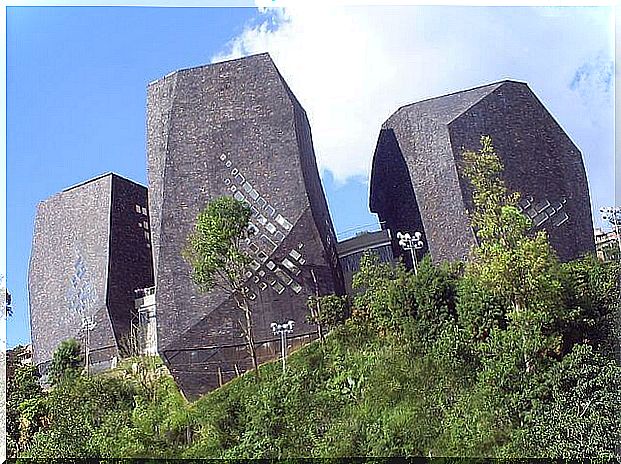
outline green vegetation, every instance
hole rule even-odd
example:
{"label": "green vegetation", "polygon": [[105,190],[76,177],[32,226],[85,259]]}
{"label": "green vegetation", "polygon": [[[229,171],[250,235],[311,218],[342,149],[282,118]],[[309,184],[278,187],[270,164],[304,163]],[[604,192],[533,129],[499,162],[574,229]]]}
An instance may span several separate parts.
{"label": "green vegetation", "polygon": [[245,275],[252,260],[244,247],[244,241],[251,233],[249,223],[252,212],[248,206],[230,197],[221,197],[211,202],[198,215],[194,230],[187,239],[187,245],[183,253],[186,260],[191,266],[193,281],[204,291],[217,289],[232,297],[244,317],[245,323],[240,325],[252,359],[255,375],[259,379],[259,373],[250,302],[250,289],[246,285]]}
{"label": "green vegetation", "polygon": [[75,339],[70,339],[62,342],[54,353],[51,365],[49,371],[49,380],[52,385],[57,385],[62,382],[80,375],[83,367],[83,360],[80,345]]}
{"label": "green vegetation", "polygon": [[437,265],[423,258],[417,275],[399,266],[379,263],[373,255],[364,257],[354,283],[360,291],[349,309],[340,298],[322,298],[310,301],[317,321],[332,329],[321,343],[312,343],[291,354],[284,375],[277,362],[260,366],[262,382],[246,374],[190,404],[183,399],[163,366],[155,358],[130,359],[113,371],[93,377],[67,376],[46,395],[32,381],[32,369],[19,374],[30,378],[10,385],[10,398],[18,411],[9,424],[10,435],[19,445],[19,455],[45,458],[53,456],[196,458],[264,458],[366,456],[448,456],[612,458],[621,442],[621,366],[619,362],[619,263],[601,263],[591,255],[565,264],[557,261],[543,233],[529,234],[529,222],[516,210],[517,195],[509,195],[500,177],[501,168],[489,139],[483,138],[481,152],[464,155],[477,209],[472,221],[480,244],[467,263]]}

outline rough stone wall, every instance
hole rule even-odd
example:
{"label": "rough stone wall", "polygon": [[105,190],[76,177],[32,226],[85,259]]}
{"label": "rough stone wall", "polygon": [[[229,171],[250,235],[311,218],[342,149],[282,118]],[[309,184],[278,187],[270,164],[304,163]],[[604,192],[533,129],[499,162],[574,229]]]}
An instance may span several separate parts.
{"label": "rough stone wall", "polygon": [[[480,135],[485,134],[492,136],[493,144],[504,165],[504,178],[509,190],[520,192],[525,212],[532,218],[537,230],[545,229],[560,259],[565,261],[594,250],[593,227],[588,186],[581,153],[525,83],[506,82],[449,124],[454,157],[459,167],[462,163],[463,149],[477,150],[480,146]],[[466,180],[460,175],[461,188],[469,210],[472,206],[471,194]]]}
{"label": "rough stone wall", "polygon": [[[410,173],[398,143],[393,129],[382,129],[378,141],[373,162],[370,192],[370,210],[377,213],[383,229],[391,230],[394,238],[397,232],[407,232],[412,233],[419,231],[426,236]],[[412,266],[410,253],[405,253],[394,239],[392,245],[392,252],[395,257],[401,257],[408,266]],[[424,248],[418,252],[421,256],[428,251],[427,241],[424,241]]]}
{"label": "rough stone wall", "polygon": [[434,259],[440,261],[467,258],[474,240],[468,216],[463,203],[456,169],[450,147],[449,133],[445,125],[441,124],[412,108],[410,111],[400,111],[385,123],[385,129],[392,128],[406,163],[411,179],[422,221],[425,245]]}
{"label": "rough stone wall", "polygon": [[[127,332],[133,308],[133,288],[152,285],[151,255],[135,215],[145,221],[148,216],[136,213],[135,204],[139,203],[146,208],[146,188],[113,174],[107,174],[63,191],[40,203],[36,215],[29,274],[29,292],[34,363],[44,367],[51,359],[54,351],[60,342],[69,338],[75,338],[83,344],[85,339],[79,308],[83,308],[86,315],[94,314],[95,325],[90,335],[91,364],[106,363],[118,353],[118,342]],[[90,300],[90,304],[79,305],[79,299]]]}
{"label": "rough stone wall", "polygon": [[[551,243],[562,260],[568,260],[594,249],[589,193],[581,154],[561,128],[525,84],[507,81],[420,102],[401,108],[384,124],[383,130],[394,129],[398,147],[406,162],[424,228],[425,240],[435,261],[451,261],[465,259],[476,241],[469,219],[472,203],[471,192],[462,174],[464,149],[478,150],[481,135],[490,135],[505,165],[505,177],[508,187],[523,194],[521,206],[537,227],[548,230]],[[394,190],[380,194],[372,190],[371,207],[380,217],[390,215],[398,191]],[[383,148],[375,153],[375,159],[397,165],[399,156]],[[380,184],[373,177],[382,175],[378,162],[374,161],[372,185]]]}
{"label": "rough stone wall", "polygon": [[[305,168],[304,153],[313,153],[299,144],[300,131],[309,131],[307,122],[295,118],[295,105],[271,59],[265,54],[222,63],[179,71],[150,85],[148,91],[148,155],[153,248],[155,254],[156,296],[159,351],[184,392],[191,397],[217,386],[221,376],[224,380],[247,369],[248,363],[239,324],[240,312],[220,289],[201,294],[191,280],[191,270],[182,257],[182,251],[197,216],[210,200],[227,194],[247,202],[255,211],[252,221],[257,230],[249,249],[256,260],[246,282],[255,295],[252,303],[257,340],[264,344],[273,339],[269,323],[292,319],[296,321],[295,336],[313,336],[315,328],[305,323],[307,295],[316,291],[309,272],[315,269],[321,293],[335,290],[334,271],[324,239],[325,231],[333,229],[327,211],[321,211],[326,200],[313,185],[311,169],[318,181],[315,164]],[[266,348],[263,360],[275,354]],[[317,224],[318,218],[327,218],[328,224]]]}
{"label": "rough stone wall", "polygon": [[107,299],[107,303],[111,320],[118,343],[125,343],[122,339],[129,331],[132,320],[136,317],[134,303],[136,289],[154,286],[149,218],[147,206],[148,201],[146,188],[119,176],[112,176],[112,197],[109,272]]}
{"label": "rough stone wall", "polygon": [[89,286],[92,290],[91,314],[96,314],[96,329],[91,332],[92,346],[98,346],[103,351],[116,351],[116,345],[106,307],[107,282],[108,274],[111,177],[105,176],[55,195],[39,204],[37,210],[29,270],[29,293],[30,315],[34,364],[39,365],[51,360],[54,351],[60,342],[69,338],[75,338],[82,342],[81,318],[76,310],[70,307],[79,291],[86,292]]}

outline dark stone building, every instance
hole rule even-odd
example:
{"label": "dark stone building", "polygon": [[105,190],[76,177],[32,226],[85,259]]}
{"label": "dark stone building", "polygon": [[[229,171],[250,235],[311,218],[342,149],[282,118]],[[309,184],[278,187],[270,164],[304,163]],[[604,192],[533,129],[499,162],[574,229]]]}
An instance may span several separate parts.
{"label": "dark stone building", "polygon": [[[593,228],[588,187],[581,153],[571,140],[525,83],[504,81],[426,100],[399,108],[382,126],[373,160],[370,194],[370,208],[392,233],[421,231],[424,235],[425,251],[429,251],[435,261],[466,259],[475,241],[468,214],[473,208],[470,188],[462,172],[462,153],[466,150],[478,151],[481,135],[489,135],[504,165],[504,178],[509,189],[521,193],[521,208],[533,221],[534,227],[546,229],[552,245],[561,260],[568,260],[594,250]],[[397,254],[404,253],[395,245],[392,250]]]}
{"label": "dark stone building", "polygon": [[147,188],[114,174],[106,174],[67,189],[40,203],[37,210],[29,271],[29,288],[30,316],[34,362],[44,374],[54,351],[61,341],[74,337],[84,345],[85,339],[85,320],[94,322],[90,334],[90,367],[95,370],[106,368],[118,354],[119,349],[128,333],[134,312],[134,289],[153,286],[152,261],[147,203]]}
{"label": "dark stone building", "polygon": [[247,285],[252,290],[255,331],[260,362],[278,356],[279,345],[270,328],[272,322],[296,321],[291,343],[296,344],[315,338],[315,327],[306,323],[306,302],[309,294],[342,292],[342,282],[335,247],[336,241],[315,159],[307,115],[266,53],[241,59],[177,71],[148,85],[147,132],[149,193],[155,271],[158,351],[184,393],[192,397],[212,389],[251,367],[240,326],[241,315],[232,298],[217,289],[202,295],[191,281],[191,269],[182,256],[182,251],[200,210],[211,200],[227,194],[248,204],[253,209],[252,226],[257,231],[249,246],[254,260],[247,274]]}

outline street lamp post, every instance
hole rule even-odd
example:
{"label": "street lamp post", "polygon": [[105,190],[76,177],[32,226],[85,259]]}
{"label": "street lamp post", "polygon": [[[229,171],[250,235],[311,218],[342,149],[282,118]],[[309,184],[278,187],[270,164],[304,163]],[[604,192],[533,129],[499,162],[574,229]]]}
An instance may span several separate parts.
{"label": "street lamp post", "polygon": [[621,259],[621,237],[619,233],[619,224],[621,224],[621,207],[604,207],[599,210],[602,215],[602,219],[609,222],[614,228],[617,240],[619,251],[619,259]]}
{"label": "street lamp post", "polygon": [[275,322],[271,323],[271,327],[274,335],[280,335],[281,341],[282,364],[283,374],[285,373],[286,346],[286,335],[293,332],[293,328],[295,323],[293,320],[289,320],[288,322],[281,324]]}
{"label": "street lamp post", "polygon": [[85,337],[86,341],[85,345],[85,361],[86,375],[88,376],[90,373],[90,331],[94,328],[96,324],[94,320],[94,314],[89,316],[84,316],[82,320],[82,329],[85,330]]}
{"label": "street lamp post", "polygon": [[408,233],[397,232],[397,237],[399,240],[399,245],[405,250],[410,251],[411,255],[415,274],[417,274],[417,261],[416,250],[423,248],[422,233],[417,231],[412,236]]}

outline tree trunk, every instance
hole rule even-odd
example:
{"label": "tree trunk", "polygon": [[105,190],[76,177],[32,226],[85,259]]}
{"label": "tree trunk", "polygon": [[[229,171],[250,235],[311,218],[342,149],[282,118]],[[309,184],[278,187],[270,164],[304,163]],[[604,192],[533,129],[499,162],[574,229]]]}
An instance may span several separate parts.
{"label": "tree trunk", "polygon": [[258,362],[257,358],[253,332],[253,327],[251,317],[252,314],[247,302],[244,299],[244,311],[246,319],[246,326],[247,340],[253,364],[253,366],[257,380],[260,380]]}
{"label": "tree trunk", "polygon": [[252,313],[243,290],[236,291],[235,300],[239,308],[243,311],[245,318],[245,327],[242,325],[242,330],[246,339],[248,349],[251,357],[256,378],[260,380],[257,355],[256,354],[256,349],[254,340],[252,318]]}
{"label": "tree trunk", "polygon": [[321,322],[321,311],[319,298],[320,298],[317,278],[313,269],[311,269],[310,272],[314,282],[315,288],[317,308],[316,309],[316,317],[318,331],[318,335],[320,340],[320,344],[323,345],[324,341],[323,332]]}
{"label": "tree trunk", "polygon": [[[523,331],[521,336],[522,340],[522,345],[523,359],[526,369],[526,373],[530,373],[533,369],[532,363],[527,354],[526,347],[526,337],[524,333],[525,327],[519,327]],[[519,303],[514,302],[514,310],[517,312],[521,311],[521,307]]]}

